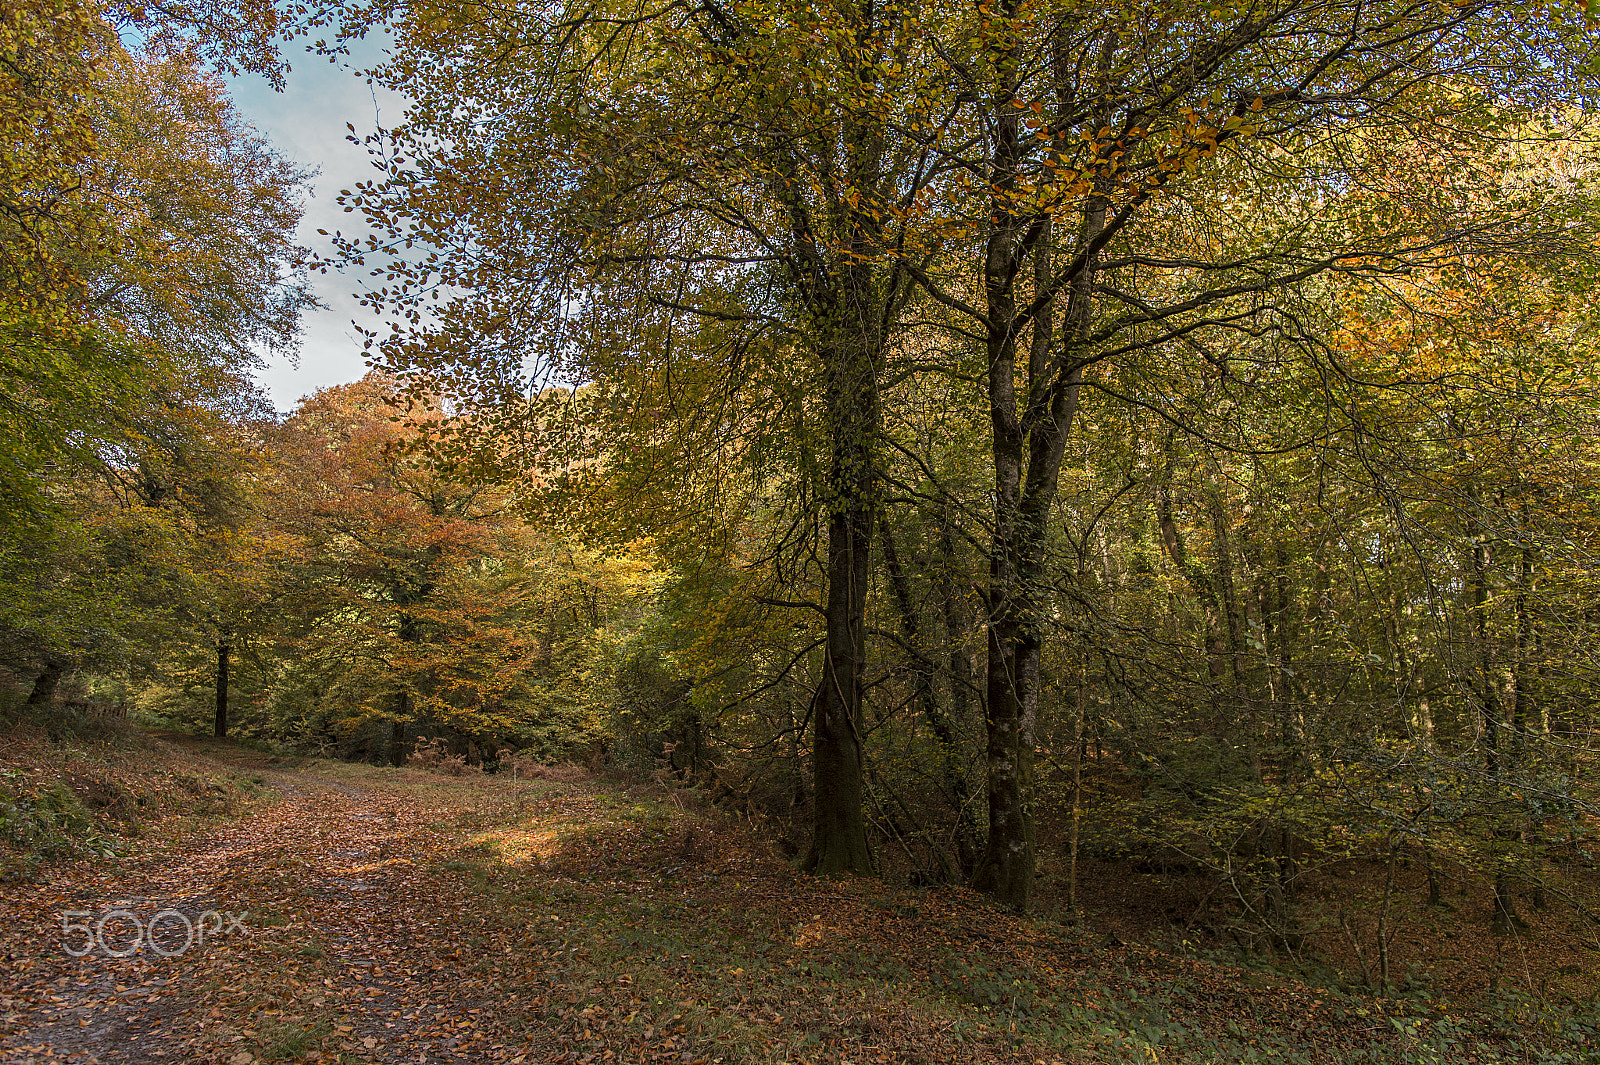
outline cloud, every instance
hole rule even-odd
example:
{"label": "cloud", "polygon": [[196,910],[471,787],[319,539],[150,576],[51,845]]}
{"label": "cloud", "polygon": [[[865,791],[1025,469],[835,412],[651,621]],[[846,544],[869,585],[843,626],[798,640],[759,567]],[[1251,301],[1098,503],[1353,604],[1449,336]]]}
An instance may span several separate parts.
{"label": "cloud", "polygon": [[[284,93],[277,93],[261,78],[246,74],[227,80],[230,93],[239,114],[269,139],[281,155],[315,172],[298,233],[299,243],[319,252],[332,252],[331,241],[317,233],[318,229],[350,231],[359,214],[345,214],[336,202],[339,191],[376,176],[365,147],[348,142],[347,121],[363,133],[397,122],[405,104],[403,96],[374,87],[355,72],[382,58],[381,42],[356,42],[351,55],[334,64],[309,52],[292,59]],[[275,356],[256,378],[280,412],[292,409],[300,398],[320,388],[361,378],[366,369],[360,339],[350,322],[374,329],[381,319],[371,308],[360,307],[354,294],[362,278],[357,271],[313,276],[314,288],[325,309],[308,313],[303,320],[298,366],[287,356]]]}

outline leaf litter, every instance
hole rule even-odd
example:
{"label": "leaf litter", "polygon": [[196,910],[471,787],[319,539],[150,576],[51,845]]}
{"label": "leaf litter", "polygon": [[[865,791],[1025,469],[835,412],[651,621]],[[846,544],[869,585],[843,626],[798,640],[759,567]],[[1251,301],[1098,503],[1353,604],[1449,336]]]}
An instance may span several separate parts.
{"label": "leaf litter", "polygon": [[[319,762],[260,772],[281,798],[239,819],[111,864],[58,864],[33,883],[0,884],[0,949],[8,974],[0,993],[0,1060],[23,1063],[465,1062],[716,1065],[765,1062],[981,1062],[1056,1063],[1134,1060],[1247,1060],[1245,1052],[1310,1061],[1403,1060],[1419,1039],[1418,1004],[1339,995],[1286,977],[1263,983],[1237,967],[1098,938],[1081,928],[1001,913],[962,888],[907,890],[867,881],[820,881],[797,874],[771,844],[740,823],[660,790],[611,780],[510,782]],[[143,916],[171,907],[192,919],[208,910],[241,916],[242,929],[165,958],[147,948],[125,958],[65,953],[60,915],[117,908]],[[1435,1009],[1426,1024],[1450,1020]]]}

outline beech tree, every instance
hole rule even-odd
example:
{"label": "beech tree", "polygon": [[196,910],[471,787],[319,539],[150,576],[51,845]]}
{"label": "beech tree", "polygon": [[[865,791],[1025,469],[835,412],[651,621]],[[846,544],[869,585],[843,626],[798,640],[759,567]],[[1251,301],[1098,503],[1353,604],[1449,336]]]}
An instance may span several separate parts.
{"label": "beech tree", "polygon": [[379,233],[343,249],[384,279],[371,298],[396,309],[398,331],[381,345],[390,366],[463,401],[462,434],[506,440],[544,430],[546,411],[517,397],[530,351],[550,373],[600,383],[600,395],[671,412],[673,391],[606,393],[606,381],[715,323],[731,403],[751,352],[789,352],[828,446],[815,499],[829,529],[821,619],[827,650],[812,709],[817,820],[809,864],[823,871],[864,869],[858,739],[870,551],[880,512],[884,405],[923,375],[971,379],[963,347],[978,337],[994,473],[992,517],[985,522],[989,836],[975,882],[1010,906],[1026,907],[1034,875],[1032,766],[1046,589],[1056,577],[1047,546],[1063,457],[1083,390],[1136,382],[1124,395],[1168,419],[1158,388],[1227,378],[1239,337],[1269,336],[1310,363],[1324,357],[1297,304],[1314,278],[1397,275],[1469,251],[1564,253],[1580,241],[1569,219],[1531,203],[1467,197],[1459,183],[1493,184],[1487,171],[1433,189],[1443,200],[1384,184],[1403,142],[1511,137],[1534,112],[1582,94],[1579,14],[1554,5],[1281,2],[1242,5],[1013,3],[967,9],[847,5],[818,12],[751,3],[640,11],[593,4],[482,17],[447,2],[409,9],[397,22],[398,58],[378,75],[415,95],[404,125],[380,135],[386,177],[351,194]]}
{"label": "beech tree", "polygon": [[[420,430],[395,421],[391,379],[374,374],[361,381],[316,392],[280,425],[266,431],[246,539],[259,547],[259,580],[244,572],[230,587],[240,612],[239,645],[248,652],[240,682],[249,702],[248,728],[256,735],[305,739],[350,753],[403,765],[418,735],[448,739],[462,755],[475,742],[484,758],[509,745],[555,757],[602,741],[599,715],[606,702],[609,642],[627,636],[630,602],[651,586],[648,560],[599,556],[522,522],[515,496],[502,487],[451,477],[416,451]],[[196,639],[174,673],[201,674],[213,645]],[[198,708],[177,689],[163,701],[190,720]]]}
{"label": "beech tree", "polygon": [[[1491,210],[1469,176],[1438,188],[1451,204],[1418,211],[1417,190],[1383,187],[1397,150],[1416,136],[1431,142],[1518,137],[1520,124],[1582,81],[1568,50],[1577,26],[1557,8],[1530,23],[1523,8],[1483,2],[1438,8],[1408,4],[1292,2],[1203,9],[1186,4],[1064,5],[1000,3],[951,44],[955,97],[972,103],[943,148],[962,163],[949,172],[975,177],[944,192],[954,210],[950,230],[967,234],[967,252],[916,269],[926,293],[984,338],[996,490],[988,590],[989,843],[975,883],[1005,902],[1025,908],[1033,880],[1032,779],[1048,534],[1066,444],[1084,387],[1105,364],[1184,359],[1185,370],[1158,369],[1167,381],[1226,374],[1235,336],[1266,333],[1314,353],[1287,293],[1319,275],[1384,275],[1435,267],[1444,258],[1488,246],[1509,254],[1556,256],[1576,248],[1567,204],[1508,203]],[[982,290],[968,284],[977,267]]]}
{"label": "beech tree", "polygon": [[[389,365],[469,400],[503,402],[529,340],[543,340],[552,371],[586,379],[603,378],[655,320],[670,343],[673,320],[724,322],[781,334],[793,368],[821,397],[815,415],[826,449],[812,497],[827,531],[822,603],[824,666],[811,712],[816,826],[808,866],[823,873],[870,871],[862,808],[860,730],[871,544],[878,517],[879,392],[913,280],[900,261],[930,244],[918,221],[930,172],[922,143],[904,132],[930,127],[926,63],[937,64],[911,11],[860,3],[827,9],[737,4],[638,15],[598,5],[483,21],[447,5],[416,9],[400,23],[398,59],[379,74],[416,98],[404,127],[389,133],[395,156],[385,183],[358,189],[353,199],[385,233],[345,249],[353,258],[395,252],[381,269],[399,288],[386,291],[420,328],[383,347]],[[600,315],[620,306],[637,318],[636,332],[616,338],[621,350],[574,342],[574,335],[551,336],[536,317],[571,300]],[[728,401],[738,402],[739,364],[754,342],[740,339],[727,350]],[[439,283],[469,290],[419,318]],[[670,392],[628,399],[668,409],[679,401]],[[408,260],[401,247],[419,241],[436,250]],[[435,153],[441,135],[455,146],[446,158]],[[505,209],[514,202],[523,208],[512,225]],[[458,162],[477,174],[460,180]]]}
{"label": "beech tree", "polygon": [[[0,518],[0,554],[13,595],[7,623],[14,661],[50,686],[62,672],[123,644],[105,635],[130,613],[115,589],[119,569],[132,581],[125,592],[139,601],[142,561],[154,572],[171,563],[173,588],[188,580],[178,544],[195,543],[223,519],[238,452],[236,426],[260,415],[264,407],[248,375],[265,348],[292,345],[299,312],[311,299],[295,272],[298,175],[231,111],[218,84],[185,56],[130,55],[93,15],[69,6],[58,25],[80,27],[82,50],[69,62],[39,43],[18,45],[27,61],[13,71],[6,102],[70,126],[54,154],[8,170],[0,228],[8,286],[0,301],[0,328],[7,340],[0,361],[0,458],[5,500]],[[58,568],[51,545],[72,534],[102,545],[107,553],[94,590],[75,606],[61,592],[78,584]]]}

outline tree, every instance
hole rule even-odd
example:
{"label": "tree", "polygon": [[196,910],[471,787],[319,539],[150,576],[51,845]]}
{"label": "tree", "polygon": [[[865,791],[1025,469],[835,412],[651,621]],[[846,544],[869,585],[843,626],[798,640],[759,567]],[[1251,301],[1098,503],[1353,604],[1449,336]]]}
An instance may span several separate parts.
{"label": "tree", "polygon": [[[510,338],[551,337],[544,352],[561,374],[603,379],[653,321],[692,332],[694,319],[781,332],[795,373],[816,384],[815,420],[826,446],[811,499],[828,531],[821,613],[825,654],[812,711],[816,824],[808,866],[821,873],[870,870],[862,810],[860,733],[870,555],[878,517],[879,389],[912,280],[897,260],[930,240],[918,224],[920,193],[931,177],[910,130],[928,129],[923,36],[908,12],[859,3],[829,9],[736,4],[636,17],[600,5],[571,7],[549,16],[485,21],[443,4],[401,21],[398,59],[378,75],[415,96],[406,127],[390,133],[396,156],[385,183],[358,189],[354,200],[386,234],[346,250],[358,258],[422,242],[437,250],[425,259],[389,258],[382,271],[401,283],[395,300],[409,318],[440,282],[472,281],[438,316],[383,348],[392,370],[422,370],[426,385],[469,398],[484,394],[455,371],[481,357],[495,404],[522,369],[495,360],[522,357]],[[614,313],[635,319],[620,351],[553,338],[535,319],[534,307],[558,307],[580,299],[587,317]],[[441,134],[476,177],[459,181],[436,155]],[[679,400],[669,393],[629,399],[672,408]],[[520,205],[519,225],[504,226],[510,204]],[[745,339],[731,352],[737,361],[752,347]]]}
{"label": "tree", "polygon": [[[7,641],[12,661],[50,681],[86,658],[88,647],[109,667],[123,641],[106,637],[129,606],[106,587],[127,576],[129,596],[144,596],[150,574],[170,565],[161,602],[187,580],[177,544],[191,543],[225,523],[237,449],[231,425],[259,414],[262,403],[247,375],[264,345],[292,343],[297,316],[310,297],[295,274],[298,175],[230,110],[218,85],[182,56],[130,56],[91,19],[82,33],[98,47],[81,55],[80,79],[69,102],[82,119],[73,153],[7,176],[11,204],[0,225],[11,284],[0,301],[0,327],[9,341],[0,360],[0,404],[9,414],[0,433],[5,503],[0,518],[0,550],[13,596]],[[84,532],[107,553],[92,566],[94,591],[83,588],[58,544]],[[55,92],[44,73],[23,78],[14,91]],[[54,70],[38,50],[26,47],[27,58]],[[49,97],[36,110],[68,105]],[[74,605],[72,587],[89,597]]]}
{"label": "tree", "polygon": [[500,508],[480,490],[443,481],[404,453],[402,435],[384,403],[387,382],[371,376],[357,384],[320,390],[286,422],[281,433],[274,507],[280,522],[300,539],[309,569],[307,594],[302,603],[314,641],[339,661],[345,674],[333,682],[346,690],[352,725],[371,717],[388,723],[387,758],[394,764],[404,763],[403,731],[414,723],[417,698],[427,691],[428,662],[421,646],[432,641],[430,621],[446,572],[485,551],[489,521]]}
{"label": "tree", "polygon": [[397,420],[390,378],[375,374],[353,384],[325,389],[306,400],[270,437],[257,535],[279,542],[277,610],[288,622],[261,641],[249,686],[264,710],[251,727],[272,735],[310,737],[403,765],[412,736],[447,738],[465,755],[470,742],[484,755],[502,746],[531,747],[546,756],[568,756],[602,740],[609,642],[627,637],[629,604],[650,581],[648,562],[581,550],[558,536],[540,534],[522,522],[516,496],[500,487],[446,474],[420,451],[423,430]]}
{"label": "tree", "polygon": [[[1002,3],[951,48],[958,100],[972,100],[970,118],[952,126],[949,151],[963,163],[949,172],[982,176],[944,192],[968,241],[966,253],[916,269],[926,292],[984,338],[996,484],[988,595],[990,842],[975,883],[1011,906],[1026,907],[1033,882],[1032,767],[1050,521],[1067,441],[1085,384],[1106,363],[1197,355],[1191,375],[1225,374],[1233,336],[1262,330],[1310,348],[1283,296],[1320,274],[1384,274],[1432,265],[1438,256],[1483,243],[1503,248],[1514,230],[1523,250],[1547,254],[1571,248],[1563,215],[1548,211],[1533,232],[1519,210],[1485,210],[1480,197],[1459,202],[1478,211],[1449,227],[1373,196],[1394,146],[1434,124],[1427,137],[1515,136],[1523,111],[1566,89],[1577,69],[1564,62],[1570,22],[1560,16],[1504,36],[1514,10],[1487,2],[1437,9],[1404,4],[1289,2],[1230,10],[1153,2],[1104,7]],[[961,287],[976,267],[983,281],[974,298]],[[1239,227],[1241,213],[1266,223]]]}
{"label": "tree", "polygon": [[[1001,4],[972,11],[848,5],[827,12],[735,4],[641,14],[599,4],[485,18],[442,3],[402,18],[398,59],[378,74],[416,94],[404,127],[386,134],[387,178],[352,194],[381,233],[344,247],[354,261],[372,255],[402,328],[382,347],[390,366],[464,402],[463,432],[526,436],[545,427],[516,396],[530,348],[568,379],[605,383],[630,361],[671,364],[658,347],[701,334],[724,338],[725,380],[738,385],[756,326],[783,338],[799,379],[815,385],[815,417],[829,448],[815,475],[829,528],[822,624],[829,648],[813,711],[819,818],[811,863],[822,869],[863,867],[855,767],[870,552],[878,524],[886,383],[969,378],[964,345],[979,337],[994,477],[987,560],[989,845],[976,882],[1009,905],[1026,906],[1033,878],[1032,765],[1046,590],[1057,576],[1048,545],[1062,461],[1084,387],[1108,388],[1113,365],[1144,383],[1126,395],[1169,417],[1149,382],[1226,383],[1235,340],[1262,333],[1314,360],[1319,342],[1299,326],[1297,301],[1315,277],[1389,274],[1515,233],[1524,246],[1571,247],[1557,221],[1535,232],[1508,210],[1484,209],[1450,227],[1380,189],[1394,146],[1415,136],[1500,136],[1511,107],[1569,91],[1576,18],[1551,7],[1530,25],[1513,6],[1284,2],[1213,10],[1182,4]],[[671,411],[677,397],[659,391],[626,399]]]}

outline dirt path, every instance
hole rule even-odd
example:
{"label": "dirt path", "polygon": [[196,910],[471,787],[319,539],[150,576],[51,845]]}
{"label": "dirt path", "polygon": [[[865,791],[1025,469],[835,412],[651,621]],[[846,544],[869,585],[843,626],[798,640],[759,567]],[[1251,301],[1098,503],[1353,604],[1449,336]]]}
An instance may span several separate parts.
{"label": "dirt path", "polygon": [[[188,838],[169,852],[91,869],[64,868],[0,909],[0,955],[6,970],[0,985],[0,1059],[7,1063],[223,1061],[240,1065],[262,1058],[328,1059],[351,1053],[365,1060],[423,1062],[479,1060],[496,1029],[465,968],[484,960],[485,931],[430,870],[454,838],[439,826],[442,810],[406,794],[384,794],[297,772],[266,774],[283,799],[221,830]],[[158,915],[153,934],[135,951],[139,927]]]}
{"label": "dirt path", "polygon": [[[0,884],[0,1064],[51,1062],[234,1065],[271,1061],[536,1065],[714,1065],[798,1063],[943,1065],[1071,1060],[1028,1052],[1008,1024],[909,989],[944,977],[946,948],[927,937],[972,908],[958,897],[902,897],[865,881],[821,886],[797,875],[770,845],[727,819],[695,812],[679,796],[648,785],[561,778],[522,782],[317,763],[294,772],[250,766],[280,797],[223,827],[174,839],[166,848],[114,862],[56,867],[36,884]],[[130,951],[136,930],[158,916],[153,939]]]}

